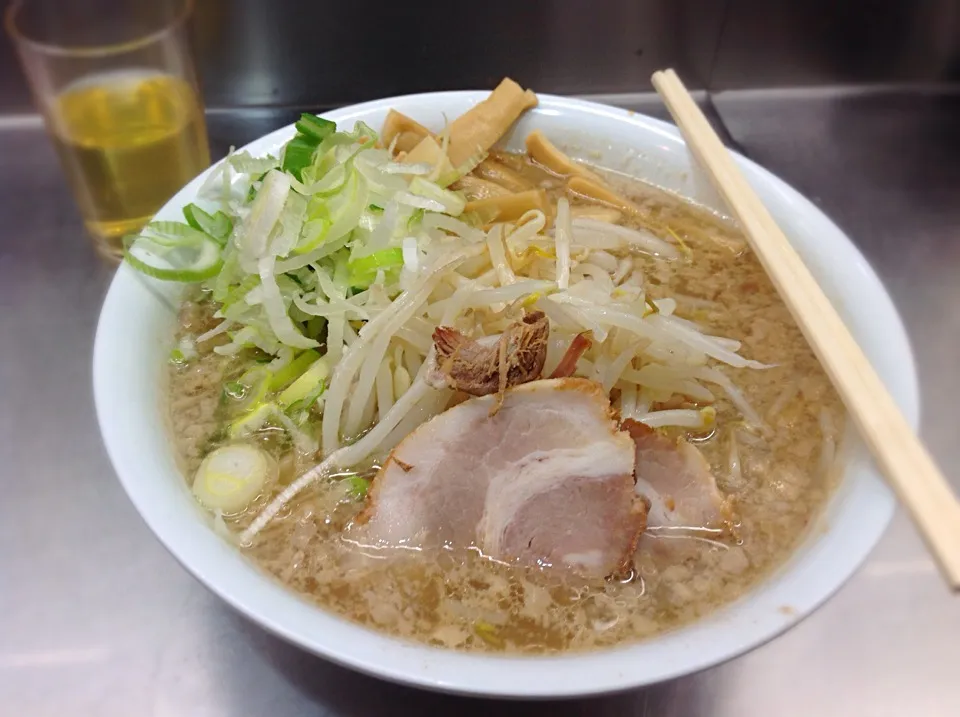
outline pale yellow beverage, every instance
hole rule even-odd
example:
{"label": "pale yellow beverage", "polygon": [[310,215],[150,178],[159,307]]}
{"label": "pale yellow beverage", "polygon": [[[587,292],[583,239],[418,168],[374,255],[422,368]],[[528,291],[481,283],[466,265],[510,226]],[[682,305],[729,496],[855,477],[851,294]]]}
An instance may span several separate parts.
{"label": "pale yellow beverage", "polygon": [[57,96],[51,117],[55,143],[88,229],[98,240],[98,246],[104,253],[118,255],[122,252],[122,237],[141,228],[168,199],[209,164],[210,160],[202,108],[191,85],[173,76],[147,71],[121,70],[88,77],[69,86]]}

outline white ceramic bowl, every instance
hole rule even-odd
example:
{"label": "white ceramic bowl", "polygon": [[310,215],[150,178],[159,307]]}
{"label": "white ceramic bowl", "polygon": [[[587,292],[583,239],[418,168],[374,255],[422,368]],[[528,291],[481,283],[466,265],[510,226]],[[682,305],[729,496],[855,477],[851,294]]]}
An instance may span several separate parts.
{"label": "white ceramic bowl", "polygon": [[[146,280],[121,265],[105,301],[97,333],[94,358],[94,390],[99,420],[106,447],[125,490],[153,532],[185,568],[232,606],[267,629],[312,652],[342,664],[390,680],[451,692],[504,696],[551,697],[600,693],[653,683],[700,670],[754,648],[790,627],[825,601],[857,568],[881,535],[893,512],[893,499],[861,449],[857,447],[836,493],[794,557],[745,597],[697,623],[649,641],[602,651],[559,657],[502,657],[465,654],[396,640],[325,613],[268,578],[210,530],[176,467],[162,412],[162,379],[174,324],[177,286]],[[755,163],[738,156],[740,167],[835,304],[912,425],[918,424],[918,392],[913,360],[901,320],[875,273],[845,235],[807,199]],[[507,146],[519,149],[527,133],[536,127],[573,154],[603,166],[624,171],[723,210],[673,126],[634,113],[577,100],[541,95],[539,107],[523,117]],[[391,106],[434,128],[486,97],[487,92],[445,92],[384,99],[338,110],[324,116],[350,129],[356,119],[378,128]],[[162,219],[181,219],[181,207],[192,200],[207,172],[183,188],[157,215]],[[246,146],[255,155],[275,151],[295,133],[290,125]]]}

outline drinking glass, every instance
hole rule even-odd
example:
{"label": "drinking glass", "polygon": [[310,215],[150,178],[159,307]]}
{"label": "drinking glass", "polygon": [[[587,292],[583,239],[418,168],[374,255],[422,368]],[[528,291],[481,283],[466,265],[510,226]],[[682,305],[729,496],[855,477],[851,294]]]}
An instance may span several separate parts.
{"label": "drinking glass", "polygon": [[5,27],[14,42],[35,100],[57,151],[86,226],[100,254],[114,259],[122,255],[123,236],[137,232],[176,191],[211,163],[201,98],[185,28],[193,8],[192,0],[13,0],[6,13]]}

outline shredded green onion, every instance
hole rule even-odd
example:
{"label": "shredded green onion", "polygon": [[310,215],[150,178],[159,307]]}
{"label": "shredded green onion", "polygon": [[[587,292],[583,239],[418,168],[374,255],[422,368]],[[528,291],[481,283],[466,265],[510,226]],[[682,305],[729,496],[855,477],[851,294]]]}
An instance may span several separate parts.
{"label": "shredded green onion", "polygon": [[496,648],[502,648],[504,645],[504,640],[499,635],[499,630],[493,625],[487,622],[481,620],[474,623],[474,632],[485,642]]}
{"label": "shredded green onion", "polygon": [[358,501],[362,500],[366,497],[370,484],[370,480],[357,476],[352,476],[343,480],[348,488],[348,494],[353,500]]}
{"label": "shredded green onion", "polygon": [[223,387],[224,395],[228,398],[235,400],[239,400],[243,399],[247,389],[240,381],[229,381],[224,383]]}
{"label": "shredded green onion", "polygon": [[318,144],[336,130],[336,123],[308,113],[301,113],[301,119],[294,125],[300,134],[310,138]]}
{"label": "shredded green onion", "polygon": [[309,400],[308,406],[314,402],[322,393],[325,387],[325,380],[329,375],[329,365],[322,357],[313,362],[301,375],[279,394],[277,401],[282,408],[288,409],[301,402]]}
{"label": "shredded green onion", "polygon": [[350,280],[350,285],[354,287],[365,288],[371,284],[376,278],[378,271],[388,271],[400,268],[403,264],[403,257],[402,248],[390,248],[374,252],[368,255],[353,260],[349,262]]}
{"label": "shredded green onion", "polygon": [[[216,276],[222,265],[220,246],[216,241],[201,232],[196,232],[192,235],[186,234],[176,241],[172,236],[149,233],[149,226],[139,235],[125,237],[125,259],[132,266],[146,275],[162,280],[184,282],[197,282]],[[196,231],[186,225],[181,225],[192,232]]]}
{"label": "shredded green onion", "polygon": [[[232,382],[232,391],[227,394],[239,401],[238,409],[243,410],[252,409],[261,404],[269,391],[272,378],[272,373],[264,366],[255,366],[246,371],[236,382]],[[239,387],[239,391],[235,390]]]}
{"label": "shredded green onion", "polygon": [[303,113],[300,120],[295,124],[298,135],[285,146],[281,168],[290,173],[299,181],[303,181],[303,171],[313,164],[315,154],[324,141],[335,134],[336,124],[332,122],[308,113]]}
{"label": "shredded green onion", "polygon": [[416,176],[410,181],[409,192],[414,195],[433,201],[440,205],[445,213],[455,217],[463,212],[466,205],[466,200],[462,194],[445,189],[440,186],[421,177]]}
{"label": "shredded green onion", "polygon": [[323,317],[317,316],[307,319],[305,330],[305,335],[317,341],[322,343],[327,324],[327,320]]}
{"label": "shredded green onion", "polygon": [[256,407],[231,423],[228,429],[228,436],[232,439],[238,439],[245,438],[259,431],[274,414],[277,409],[276,404],[270,403],[264,403]]}
{"label": "shredded green onion", "polygon": [[281,167],[283,171],[288,172],[298,179],[302,181],[302,173],[305,168],[311,165],[314,153],[317,145],[308,137],[301,135],[290,141],[285,148]]}
{"label": "shredded green onion", "polygon": [[421,223],[425,215],[426,210],[417,207],[411,214],[407,222],[407,231],[412,231]]}
{"label": "shredded green onion", "polygon": [[222,245],[226,240],[233,228],[233,223],[220,209],[212,215],[206,212],[195,204],[191,203],[184,207],[183,212],[188,224],[192,227],[212,237]]}
{"label": "shredded green onion", "polygon": [[312,364],[320,358],[320,354],[316,350],[310,349],[302,352],[292,361],[282,368],[275,372],[271,378],[269,385],[269,390],[273,392],[281,390],[285,388],[291,383],[302,375]]}

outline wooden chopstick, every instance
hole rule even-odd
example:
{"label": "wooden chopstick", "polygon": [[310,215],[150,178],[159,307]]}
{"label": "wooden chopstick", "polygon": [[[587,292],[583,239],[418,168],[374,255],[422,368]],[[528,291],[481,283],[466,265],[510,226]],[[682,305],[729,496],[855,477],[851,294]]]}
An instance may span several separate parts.
{"label": "wooden chopstick", "polygon": [[656,72],[651,79],[697,160],[737,218],[751,246],[837,390],[886,479],[912,517],[951,590],[960,590],[960,504],[925,448],[917,438],[846,326],[794,249],[739,170],[734,161],[673,70]]}

